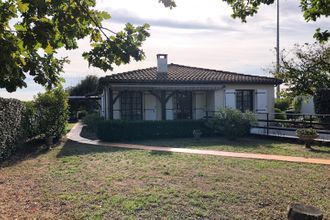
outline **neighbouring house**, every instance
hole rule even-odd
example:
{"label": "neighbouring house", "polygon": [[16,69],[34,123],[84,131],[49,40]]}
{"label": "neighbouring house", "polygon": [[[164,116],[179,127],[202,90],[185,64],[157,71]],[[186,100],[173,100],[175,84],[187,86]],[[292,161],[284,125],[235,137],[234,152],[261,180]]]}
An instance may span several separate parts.
{"label": "neighbouring house", "polygon": [[267,77],[242,74],[225,71],[215,70],[167,63],[167,54],[157,54],[157,67],[142,69],[110,75],[100,79],[104,88],[101,103],[102,109],[101,114],[107,119],[140,120],[164,120],[187,119],[200,119],[211,115],[220,108],[224,107],[259,113],[272,113],[274,110],[274,88],[282,82],[278,79]]}

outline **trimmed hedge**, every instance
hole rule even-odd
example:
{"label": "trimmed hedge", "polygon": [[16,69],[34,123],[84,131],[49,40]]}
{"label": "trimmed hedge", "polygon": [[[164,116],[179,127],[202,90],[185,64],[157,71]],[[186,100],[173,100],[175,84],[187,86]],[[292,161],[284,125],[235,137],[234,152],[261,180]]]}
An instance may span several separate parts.
{"label": "trimmed hedge", "polygon": [[94,113],[86,115],[83,119],[84,124],[87,125],[87,129],[93,132],[96,132],[98,124],[102,121],[104,121],[104,118],[99,115],[101,114],[97,113]]}
{"label": "trimmed hedge", "polygon": [[193,137],[193,130],[197,129],[201,131],[203,136],[211,136],[213,133],[211,129],[205,125],[205,121],[201,120],[184,120],[162,121],[127,121],[116,120],[112,121],[103,121],[98,124],[97,131],[97,135],[100,140],[107,141],[120,141],[135,140],[144,139],[167,138],[176,138]]}
{"label": "trimmed hedge", "polygon": [[18,144],[27,142],[32,139],[41,139],[50,136],[54,136],[59,139],[65,132],[65,128],[68,117],[68,112],[67,95],[62,88],[57,88],[42,94],[38,94],[34,101],[26,102],[25,103],[15,99],[6,99],[0,98],[0,162],[2,162],[13,154]]}
{"label": "trimmed hedge", "polygon": [[24,131],[23,126],[25,107],[24,103],[18,100],[14,99],[8,99],[0,98],[0,162],[8,158],[15,150],[16,144],[19,142],[23,135],[22,131]]}

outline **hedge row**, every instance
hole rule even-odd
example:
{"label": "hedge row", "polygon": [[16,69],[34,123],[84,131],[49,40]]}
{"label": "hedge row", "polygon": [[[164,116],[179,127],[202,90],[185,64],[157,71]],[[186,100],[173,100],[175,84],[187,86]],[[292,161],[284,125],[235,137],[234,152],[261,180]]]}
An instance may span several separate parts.
{"label": "hedge row", "polygon": [[23,143],[34,138],[42,138],[52,136],[59,138],[64,134],[68,116],[67,93],[61,88],[57,88],[42,94],[38,94],[34,101],[25,103],[14,99],[6,99],[0,98],[0,162],[8,158],[15,150],[18,143]]}
{"label": "hedge row", "polygon": [[193,137],[193,130],[199,130],[202,132],[202,136],[211,136],[213,133],[211,129],[207,126],[203,120],[184,120],[162,121],[125,121],[115,120],[113,121],[103,121],[98,124],[97,131],[97,135],[100,140],[107,141],[118,141],[137,140],[141,139],[164,138],[174,138]]}
{"label": "hedge row", "polygon": [[0,97],[0,162],[8,157],[15,151],[15,147],[23,135],[22,131],[23,131],[22,127],[24,119],[23,114],[25,111],[25,105],[18,100],[12,99],[5,99]]}

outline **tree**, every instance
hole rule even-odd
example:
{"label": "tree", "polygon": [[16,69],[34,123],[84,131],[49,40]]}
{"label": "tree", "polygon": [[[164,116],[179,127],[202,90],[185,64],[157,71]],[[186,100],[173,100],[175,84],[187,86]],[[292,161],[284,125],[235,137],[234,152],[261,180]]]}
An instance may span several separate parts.
{"label": "tree", "polygon": [[[317,90],[321,88],[330,88],[330,49],[329,45],[315,43],[313,44],[307,44],[302,45],[296,45],[292,52],[292,54],[288,53],[283,53],[281,59],[281,63],[280,72],[275,74],[275,76],[283,80],[287,87],[286,91],[289,96],[293,97],[297,96],[314,95]],[[291,58],[289,57],[291,54]]]}
{"label": "tree", "polygon": [[[88,75],[75,86],[67,88],[66,90],[70,96],[85,96],[93,93],[98,92],[99,86],[99,78],[96,76],[92,75]],[[90,113],[100,108],[97,101],[93,100],[85,99],[87,100],[69,100],[69,107],[70,115],[71,119],[76,118],[78,110],[79,111],[86,111]]]}
{"label": "tree", "polygon": [[124,29],[119,32],[115,32],[103,26],[101,21],[111,18],[109,14],[103,11],[98,11],[92,8],[95,6],[95,0],[58,0],[54,1],[38,0],[8,0],[4,1],[0,0],[0,84],[0,88],[6,88],[7,92],[12,92],[19,88],[26,87],[25,79],[27,75],[32,76],[35,82],[47,87],[48,89],[59,84],[62,80],[60,74],[63,70],[64,63],[68,62],[67,58],[60,58],[56,56],[58,49],[63,48],[70,50],[78,48],[77,40],[85,38],[89,36],[92,48],[90,51],[84,53],[83,57],[88,61],[90,66],[94,66],[100,68],[105,71],[112,70],[114,64],[118,65],[129,63],[131,59],[138,61],[145,57],[143,50],[139,48],[149,35],[148,30],[150,26],[146,24],[136,27],[128,23]]}
{"label": "tree", "polygon": [[46,137],[52,136],[56,136],[57,138],[61,138],[65,134],[65,130],[69,114],[68,105],[68,95],[62,87],[63,86],[59,86],[53,90],[49,90],[44,93],[39,93],[35,98],[34,105],[38,114],[38,128],[39,134],[45,134]]}
{"label": "tree", "polygon": [[[275,0],[221,0],[228,4],[233,10],[232,17],[235,18],[241,18],[242,22],[246,22],[247,17],[255,15],[258,11],[261,5],[270,5],[275,3]],[[330,16],[330,4],[329,0],[300,0],[300,7],[303,13],[303,16],[306,22],[315,21],[323,16],[326,17]],[[321,31],[319,27],[314,35],[314,37],[320,42],[326,42],[330,38],[330,34],[328,30]],[[171,7],[171,8],[176,6],[174,0],[160,0],[158,1],[163,2],[166,7]]]}
{"label": "tree", "polygon": [[97,92],[99,85],[99,78],[96,76],[92,75],[88,75],[75,86],[71,87],[68,88],[67,91],[68,92],[70,96],[83,96],[87,95],[91,93]]}

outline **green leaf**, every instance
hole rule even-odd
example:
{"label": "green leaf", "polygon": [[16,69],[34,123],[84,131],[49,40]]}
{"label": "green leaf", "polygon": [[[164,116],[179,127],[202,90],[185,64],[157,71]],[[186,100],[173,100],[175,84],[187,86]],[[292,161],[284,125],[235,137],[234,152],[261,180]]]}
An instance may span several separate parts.
{"label": "green leaf", "polygon": [[51,54],[55,53],[54,52],[54,51],[53,47],[49,44],[48,45],[44,50],[48,55]]}
{"label": "green leaf", "polygon": [[110,19],[111,17],[109,13],[105,11],[101,11],[100,13],[99,11],[99,17],[106,20],[106,19]]}
{"label": "green leaf", "polygon": [[23,25],[18,23],[14,25],[14,27],[16,30],[17,31],[26,31],[26,27]]}
{"label": "green leaf", "polygon": [[22,1],[18,1],[17,3],[18,9],[21,13],[24,13],[28,11],[29,7],[29,3],[22,3]]}
{"label": "green leaf", "polygon": [[24,51],[24,45],[23,41],[19,41],[17,44],[18,48],[19,46],[20,51]]}

